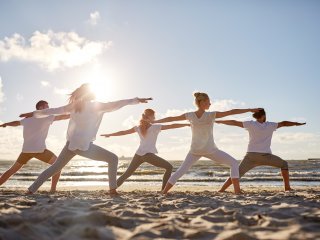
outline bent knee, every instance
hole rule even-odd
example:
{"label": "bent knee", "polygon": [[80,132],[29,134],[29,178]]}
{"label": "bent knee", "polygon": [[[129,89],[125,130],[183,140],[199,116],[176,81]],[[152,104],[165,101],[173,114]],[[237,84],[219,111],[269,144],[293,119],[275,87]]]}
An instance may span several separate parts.
{"label": "bent knee", "polygon": [[287,161],[283,161],[281,168],[283,170],[288,170],[289,166],[288,167],[288,162]]}
{"label": "bent knee", "polygon": [[111,158],[111,161],[114,163],[118,164],[119,159],[117,155],[113,154]]}
{"label": "bent knee", "polygon": [[235,161],[232,161],[230,165],[231,165],[232,168],[236,168],[239,169],[239,165],[238,161],[234,160]]}
{"label": "bent knee", "polygon": [[166,171],[171,171],[172,173],[173,167],[170,163],[165,167]]}

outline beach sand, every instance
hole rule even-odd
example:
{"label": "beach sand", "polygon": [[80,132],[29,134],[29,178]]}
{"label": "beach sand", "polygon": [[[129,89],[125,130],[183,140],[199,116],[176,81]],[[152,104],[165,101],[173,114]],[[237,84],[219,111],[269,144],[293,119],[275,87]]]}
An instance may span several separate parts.
{"label": "beach sand", "polygon": [[111,197],[100,187],[84,187],[76,190],[68,188],[63,189],[54,194],[41,191],[33,195],[25,195],[25,190],[0,188],[0,239],[10,240],[29,239],[66,239],[70,240],[77,239],[202,239],[233,240],[270,239],[274,240],[297,239],[320,239],[320,187],[300,187],[293,192],[285,193],[279,188],[246,187],[244,195],[236,196],[229,192],[221,194],[214,189],[207,191],[209,187],[193,186],[176,186],[168,196],[163,196],[156,192],[158,187],[136,185],[124,186],[119,189],[121,196]]}

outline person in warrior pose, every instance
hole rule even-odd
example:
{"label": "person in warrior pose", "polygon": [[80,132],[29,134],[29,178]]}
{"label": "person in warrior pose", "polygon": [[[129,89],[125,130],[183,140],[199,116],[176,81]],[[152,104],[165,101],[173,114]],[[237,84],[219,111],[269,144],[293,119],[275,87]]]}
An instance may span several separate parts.
{"label": "person in warrior pose", "polygon": [[109,190],[110,194],[117,194],[116,175],[117,175],[118,157],[113,153],[93,144],[104,113],[115,111],[127,105],[142,103],[146,103],[152,98],[136,98],[105,103],[95,101],[95,96],[91,89],[89,84],[84,84],[72,92],[69,100],[69,104],[58,108],[50,108],[29,113],[21,114],[20,117],[44,117],[49,115],[66,114],[70,114],[70,119],[67,134],[67,141],[65,146],[58,157],[55,163],[39,175],[35,182],[29,187],[29,194],[36,192],[41,185],[50,177],[58,172],[76,155],[78,155],[89,158],[93,160],[103,161],[108,163]]}
{"label": "person in warrior pose", "polygon": [[214,142],[213,133],[213,127],[215,119],[225,117],[230,115],[246,113],[247,112],[255,112],[259,111],[259,108],[253,109],[235,109],[223,112],[213,112],[207,111],[211,104],[209,96],[206,93],[198,92],[194,93],[195,103],[198,109],[194,112],[185,113],[179,116],[163,118],[154,122],[155,123],[160,123],[176,121],[187,120],[190,122],[192,131],[192,139],[191,148],[183,163],[179,168],[169,179],[162,193],[165,194],[171,189],[178,179],[184,175],[191,167],[192,165],[202,157],[205,157],[225,165],[230,166],[231,170],[231,180],[234,186],[235,195],[241,193],[239,181],[239,171],[238,162],[228,154],[223,151],[218,149]]}
{"label": "person in warrior pose", "polygon": [[134,127],[130,129],[109,134],[105,134],[101,135],[106,137],[119,136],[130,134],[137,132],[140,138],[140,145],[133,158],[130,164],[126,170],[117,180],[117,186],[120,187],[126,179],[128,179],[142,163],[146,162],[157,167],[165,169],[162,182],[162,186],[161,190],[163,190],[171,174],[173,166],[167,161],[160,157],[155,154],[157,153],[156,144],[157,138],[160,131],[165,130],[190,126],[190,124],[173,124],[169,125],[151,124],[155,119],[155,111],[151,109],[146,109],[142,115],[139,126]]}
{"label": "person in warrior pose", "polygon": [[[68,119],[70,115],[65,115],[55,116],[51,115],[44,118],[34,118],[36,117],[25,118],[19,121],[14,121],[6,123],[0,125],[0,127],[5,127],[9,126],[13,127],[23,125],[23,136],[24,140],[22,150],[18,158],[10,168],[1,175],[0,180],[0,186],[6,182],[10,177],[16,173],[30,160],[34,158],[49,164],[53,164],[57,158],[54,153],[47,149],[45,141],[47,137],[50,126],[54,121]],[[58,172],[52,177],[51,192],[55,192],[58,181],[60,176],[60,172]],[[36,110],[41,110],[49,108],[48,102],[41,100],[36,105]]]}
{"label": "person in warrior pose", "polygon": [[[247,153],[244,158],[241,162],[239,166],[239,174],[241,178],[245,173],[258,166],[270,166],[280,168],[283,179],[285,192],[292,190],[290,186],[289,177],[288,163],[279,157],[272,154],[271,147],[271,143],[273,132],[282,127],[299,126],[306,124],[307,123],[302,123],[286,121],[278,122],[270,122],[266,121],[266,113],[264,109],[261,109],[260,111],[253,114],[253,117],[257,120],[253,121],[246,121],[242,122],[234,120],[216,121],[216,123],[240,127],[246,129],[249,134],[249,142],[248,146]],[[229,177],[219,191],[224,192],[232,183],[231,179]]]}

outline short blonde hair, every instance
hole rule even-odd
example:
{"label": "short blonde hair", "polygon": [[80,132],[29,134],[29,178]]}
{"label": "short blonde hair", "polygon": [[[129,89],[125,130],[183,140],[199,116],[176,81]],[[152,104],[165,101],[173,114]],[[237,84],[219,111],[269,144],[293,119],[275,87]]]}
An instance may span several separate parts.
{"label": "short blonde hair", "polygon": [[195,103],[198,107],[201,101],[209,99],[209,97],[207,93],[201,92],[197,92],[193,93],[193,94],[195,98]]}

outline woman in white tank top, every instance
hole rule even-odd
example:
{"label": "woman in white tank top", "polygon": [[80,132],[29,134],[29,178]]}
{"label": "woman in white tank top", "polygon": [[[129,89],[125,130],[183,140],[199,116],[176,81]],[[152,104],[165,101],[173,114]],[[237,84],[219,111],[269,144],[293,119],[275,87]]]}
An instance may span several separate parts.
{"label": "woman in white tank top", "polygon": [[151,124],[155,119],[155,111],[151,109],[146,109],[142,115],[139,126],[136,126],[130,129],[109,134],[105,134],[101,135],[106,137],[117,136],[121,136],[134,133],[138,133],[140,140],[140,144],[133,158],[125,172],[117,179],[117,186],[120,187],[126,179],[130,177],[140,165],[146,162],[154,166],[165,169],[165,172],[163,176],[161,190],[163,190],[171,174],[173,166],[167,161],[157,155],[158,152],[156,146],[157,137],[161,130],[165,130],[190,126],[190,124],[173,124],[169,125]]}
{"label": "woman in white tank top", "polygon": [[215,119],[231,115],[249,112],[255,112],[259,110],[259,108],[255,109],[235,109],[223,112],[206,112],[210,107],[211,103],[209,97],[206,93],[198,93],[200,92],[194,94],[195,99],[195,103],[198,108],[196,112],[190,112],[174,117],[169,117],[155,121],[155,123],[160,123],[176,121],[187,120],[190,122],[192,130],[192,139],[191,148],[185,160],[179,168],[169,179],[163,191],[164,195],[171,189],[178,179],[184,175],[191,167],[192,165],[202,157],[205,157],[225,165],[230,166],[230,173],[235,193],[240,195],[239,172],[239,166],[236,160],[228,154],[218,149],[214,142],[213,133],[213,127]]}

